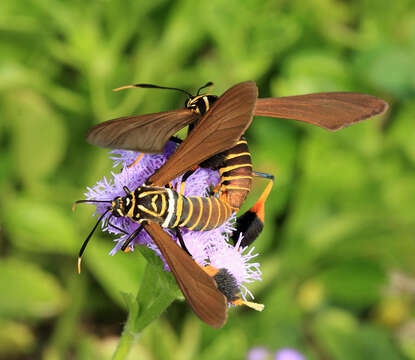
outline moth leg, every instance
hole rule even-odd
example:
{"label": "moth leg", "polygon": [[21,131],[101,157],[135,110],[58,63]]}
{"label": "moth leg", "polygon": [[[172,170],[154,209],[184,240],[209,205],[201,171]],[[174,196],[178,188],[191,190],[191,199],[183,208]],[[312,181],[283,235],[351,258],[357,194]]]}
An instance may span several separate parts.
{"label": "moth leg", "polygon": [[141,231],[144,227],[144,224],[141,224],[124,242],[121,248],[122,251],[126,251],[126,250],[129,245],[136,237]]}
{"label": "moth leg", "polygon": [[265,305],[257,303],[248,301],[245,301],[240,298],[238,298],[236,299],[231,301],[231,305],[232,304],[236,306],[240,306],[244,305],[253,309],[257,311],[263,311]]}
{"label": "moth leg", "polygon": [[169,183],[165,185],[165,188],[167,188],[171,189],[176,190],[172,183],[173,182],[169,182]]}
{"label": "moth leg", "polygon": [[219,194],[220,196],[220,189],[221,191],[222,184],[220,181],[217,186],[213,189],[213,193],[214,195]]}
{"label": "moth leg", "polygon": [[186,184],[186,180],[196,171],[199,166],[197,165],[196,165],[191,169],[189,170],[183,175],[180,187],[180,189],[178,192],[182,195],[184,195],[185,186]]}
{"label": "moth leg", "polygon": [[126,231],[117,226],[113,224],[108,221],[107,227],[108,226],[110,226],[125,234],[128,234]]}
{"label": "moth leg", "polygon": [[270,181],[260,196],[255,204],[247,211],[236,219],[235,230],[232,234],[231,238],[234,244],[236,244],[241,234],[244,235],[240,245],[242,247],[246,247],[253,243],[258,236],[262,232],[264,224],[264,219],[265,211],[264,206],[267,199],[272,188],[274,181],[274,176],[272,175],[254,172],[252,173],[257,176],[269,179]]}
{"label": "moth leg", "polygon": [[269,179],[273,181],[274,179],[274,175],[266,173],[263,173],[254,171],[251,173],[255,176],[264,178]]}
{"label": "moth leg", "polygon": [[[145,153],[141,153],[133,163],[127,166],[129,168],[135,165],[140,161],[144,154]],[[170,141],[172,141],[178,144],[179,144],[183,141],[181,139],[175,136],[172,136],[170,139]]]}
{"label": "moth leg", "polygon": [[140,161],[144,154],[145,153],[141,153],[133,163],[127,166],[129,168],[130,168],[135,165]]}
{"label": "moth leg", "polygon": [[192,256],[188,250],[185,244],[182,236],[180,231],[178,227],[175,228],[177,238],[178,238],[180,244],[182,249],[191,257]]}

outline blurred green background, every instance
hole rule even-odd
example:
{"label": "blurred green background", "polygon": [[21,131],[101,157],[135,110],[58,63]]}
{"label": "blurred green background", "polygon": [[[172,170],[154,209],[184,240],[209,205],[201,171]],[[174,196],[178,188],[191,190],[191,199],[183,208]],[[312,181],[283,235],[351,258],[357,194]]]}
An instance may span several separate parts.
{"label": "blurred green background", "polygon": [[[127,315],[121,292],[136,292],[146,263],[139,252],[107,256],[113,245],[111,238],[98,233],[87,250],[82,276],[76,274],[76,253],[93,224],[91,207],[79,207],[75,213],[70,212],[73,201],[83,197],[83,191],[112,170],[107,150],[87,145],[83,137],[90,126],[108,119],[138,113],[156,112],[182,107],[185,99],[181,93],[140,89],[114,93],[110,89],[139,81],[185,88],[192,92],[207,81],[215,82],[213,93],[220,94],[238,81],[256,80],[261,97],[291,95],[325,91],[356,91],[376,95],[388,101],[392,107],[386,115],[334,133],[288,120],[255,118],[247,134],[256,170],[276,174],[276,184],[267,205],[266,230],[255,244],[263,270],[263,281],[249,287],[266,307],[262,314],[248,309],[231,310],[228,324],[218,332],[200,322],[184,302],[175,302],[161,318],[146,329],[131,354],[131,359],[243,359],[249,348],[261,345],[273,350],[290,345],[313,359],[415,359],[415,125],[415,6],[413,0],[381,0],[201,1],[99,1],[21,0],[0,2],[0,359],[110,359]],[[267,183],[257,179],[246,206],[251,206]]]}

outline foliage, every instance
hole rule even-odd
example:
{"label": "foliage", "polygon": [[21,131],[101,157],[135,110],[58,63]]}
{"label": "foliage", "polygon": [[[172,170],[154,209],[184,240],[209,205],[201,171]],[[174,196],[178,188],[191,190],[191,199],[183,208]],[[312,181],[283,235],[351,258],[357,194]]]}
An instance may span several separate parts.
{"label": "foliage", "polygon": [[[160,319],[146,329],[129,358],[152,359],[241,359],[252,346],[264,346],[272,350],[287,347],[298,348],[310,359],[415,359],[414,307],[415,151],[414,105],[415,83],[415,8],[412,0],[343,2],[334,0],[248,1],[104,1],[21,0],[0,2],[0,198],[0,292],[0,357],[107,359],[113,354],[125,317],[127,293],[137,293],[147,263],[139,252],[107,256],[113,244],[109,237],[96,237],[88,248],[81,277],[75,275],[76,252],[93,224],[90,208],[70,209],[74,200],[82,198],[85,187],[111,172],[107,151],[87,145],[83,137],[88,128],[104,120],[134,113],[158,112],[183,106],[184,98],[180,93],[142,89],[111,93],[112,88],[135,82],[148,82],[193,90],[210,80],[215,82],[214,93],[219,94],[236,82],[252,79],[258,83],[261,97],[291,95],[322,91],[358,91],[376,95],[389,101],[392,109],[382,117],[333,133],[287,120],[256,118],[247,133],[256,170],[275,174],[277,181],[267,205],[266,227],[255,245],[260,255],[264,280],[254,290],[258,300],[266,305],[265,312],[230,310],[229,322],[221,331],[213,330],[198,321],[185,304],[176,301]],[[265,185],[258,179],[246,206],[252,205]]]}

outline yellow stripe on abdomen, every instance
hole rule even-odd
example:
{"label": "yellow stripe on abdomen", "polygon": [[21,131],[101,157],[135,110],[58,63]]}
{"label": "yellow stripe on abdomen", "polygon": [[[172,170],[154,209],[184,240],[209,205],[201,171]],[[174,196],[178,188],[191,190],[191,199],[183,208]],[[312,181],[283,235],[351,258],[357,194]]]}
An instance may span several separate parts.
{"label": "yellow stripe on abdomen", "polygon": [[172,227],[173,228],[177,227],[181,218],[183,207],[183,197],[179,192],[178,195],[176,209],[176,219]]}
{"label": "yellow stripe on abdomen", "polygon": [[233,170],[245,167],[249,167],[252,168],[252,164],[247,163],[245,164],[241,164],[233,165],[225,167],[219,169],[219,173],[221,177],[224,173],[225,173]]}
{"label": "yellow stripe on abdomen", "polygon": [[200,206],[199,213],[199,214],[196,220],[192,226],[187,229],[192,230],[195,228],[196,228],[199,223],[203,213],[204,207],[203,202],[201,198],[202,197],[195,196],[197,197],[191,197],[197,199],[197,202],[198,200]]}
{"label": "yellow stripe on abdomen", "polygon": [[185,226],[188,222],[192,216],[193,212],[193,203],[191,198],[189,197],[186,198],[186,199],[188,206],[188,215],[184,221],[177,226],[181,227],[185,227]]}
{"label": "yellow stripe on abdomen", "polygon": [[209,211],[208,218],[206,222],[206,223],[203,228],[200,229],[200,231],[204,231],[208,226],[209,225],[212,213],[212,202],[211,198],[206,198],[207,202],[208,200],[209,207]]}

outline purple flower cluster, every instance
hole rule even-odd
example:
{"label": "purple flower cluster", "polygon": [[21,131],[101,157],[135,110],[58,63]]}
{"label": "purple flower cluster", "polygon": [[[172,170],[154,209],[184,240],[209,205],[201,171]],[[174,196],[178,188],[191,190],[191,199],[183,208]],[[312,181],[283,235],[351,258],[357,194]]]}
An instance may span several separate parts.
{"label": "purple flower cluster", "polygon": [[286,349],[282,349],[276,352],[275,356],[275,360],[305,360],[305,358],[302,354],[295,350],[290,348],[284,348]]}
{"label": "purple flower cluster", "polygon": [[[248,249],[239,247],[240,241],[234,246],[228,243],[228,239],[233,230],[234,215],[229,220],[219,227],[209,231],[192,231],[182,228],[181,231],[185,244],[195,261],[202,266],[211,265],[217,268],[226,268],[235,278],[241,290],[241,295],[245,301],[247,296],[254,297],[244,284],[257,280],[261,280],[260,264],[249,262],[258,254],[253,254],[254,248]],[[170,141],[161,155],[143,154],[131,151],[117,150],[111,152],[115,167],[121,164],[122,170],[118,173],[112,172],[112,179],[104,178],[91,188],[87,188],[86,198],[90,200],[112,200],[116,197],[125,195],[123,188],[125,186],[132,191],[143,184],[158,168],[162,166],[174,151],[177,145]],[[213,170],[198,168],[193,174],[186,179],[183,195],[188,196],[209,196],[210,190],[216,186],[220,180],[218,172]],[[123,245],[128,236],[138,228],[139,224],[126,217],[111,217],[110,224],[106,226],[106,219],[111,215],[110,211],[102,220],[102,230],[118,236],[115,240],[116,244],[109,254],[114,255]],[[158,256],[162,257],[159,250],[150,237],[145,231],[141,231],[139,235],[130,243],[130,249],[134,250],[134,245],[145,245],[154,250]],[[105,213],[108,205],[98,203],[94,215]],[[182,175],[171,182],[173,189],[179,190],[182,182]],[[173,231],[167,230],[174,240],[178,241]],[[164,260],[165,270],[169,270]],[[140,160],[134,163],[140,155]]]}
{"label": "purple flower cluster", "polygon": [[284,348],[279,350],[272,354],[267,348],[263,347],[255,347],[248,351],[246,359],[249,360],[272,360],[270,359],[277,360],[305,360],[305,357],[301,353],[294,349],[290,348]]}

